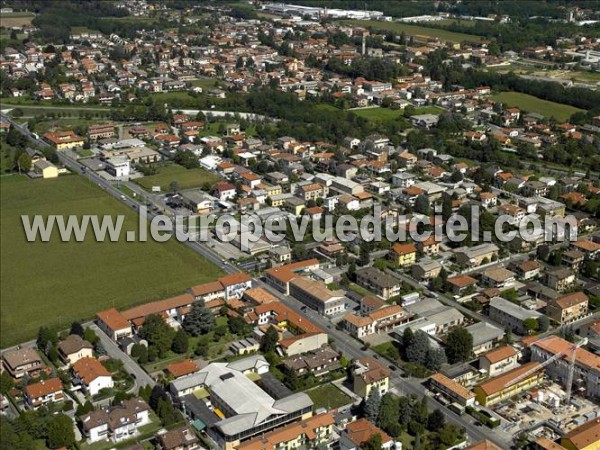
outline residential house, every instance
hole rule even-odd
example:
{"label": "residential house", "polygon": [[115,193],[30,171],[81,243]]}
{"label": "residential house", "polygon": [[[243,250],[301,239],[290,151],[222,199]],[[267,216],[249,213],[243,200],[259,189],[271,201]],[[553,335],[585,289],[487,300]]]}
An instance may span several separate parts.
{"label": "residential house", "polygon": [[482,284],[485,286],[493,287],[501,289],[507,288],[514,284],[515,280],[515,273],[507,269],[500,267],[485,270],[482,274],[481,277]]}
{"label": "residential house", "polygon": [[122,338],[129,337],[133,335],[132,327],[129,321],[119,312],[114,307],[106,310],[98,312],[96,315],[96,321],[100,329],[112,339],[116,341]]}
{"label": "residential house", "polygon": [[92,344],[82,338],[78,335],[72,334],[58,344],[58,349],[60,357],[66,364],[71,365],[78,361],[79,359],[93,356],[93,348]]}
{"label": "residential house", "polygon": [[24,390],[24,397],[28,406],[33,409],[37,409],[38,407],[47,405],[48,403],[61,401],[64,399],[63,386],[61,380],[57,377],[55,377],[27,385]]}
{"label": "residential house", "polygon": [[547,272],[545,279],[545,284],[552,289],[560,292],[564,291],[568,289],[575,283],[576,277],[574,272],[569,269],[565,268],[559,268]]}
{"label": "residential house", "polygon": [[395,447],[395,442],[389,435],[365,418],[362,418],[354,422],[348,424],[341,434],[340,439],[340,450],[361,450],[363,445],[375,435],[379,435],[381,439],[381,450],[391,450]]}
{"label": "residential house", "polygon": [[35,377],[42,370],[47,367],[39,355],[34,349],[27,347],[5,352],[2,356],[4,369],[14,378],[19,379],[26,375],[30,377]]}
{"label": "residential house", "polygon": [[101,409],[95,410],[80,417],[82,432],[89,444],[103,440],[117,443],[134,437],[139,434],[139,428],[150,423],[150,418],[149,413],[150,409],[146,402],[140,398],[133,398],[128,400],[124,400],[122,404]]}
{"label": "residential house", "polygon": [[61,150],[77,148],[82,147],[84,143],[84,139],[80,136],[76,135],[74,131],[70,130],[71,131],[66,131],[48,132],[43,135],[44,140],[50,144],[57,150]]}
{"label": "residential house", "polygon": [[411,266],[412,277],[420,281],[423,280],[429,280],[437,277],[441,271],[442,267],[441,263],[435,260],[427,259],[423,259]]}
{"label": "residential house", "polygon": [[335,421],[333,416],[329,413],[323,413],[299,422],[294,422],[268,433],[264,433],[260,436],[242,443],[235,450],[263,450],[267,449],[276,450],[303,448],[316,448],[327,447],[334,436],[334,428]]}
{"label": "residential house", "polygon": [[542,266],[538,261],[534,260],[526,260],[522,262],[517,264],[513,268],[517,275],[519,279],[524,280],[529,280],[534,278],[540,275]]}
{"label": "residential house", "polygon": [[416,261],[417,251],[416,246],[412,243],[400,244],[398,243],[393,245],[391,249],[389,254],[389,258],[396,264],[402,267],[414,264]]}
{"label": "residential house", "polygon": [[489,377],[495,377],[518,366],[518,353],[513,347],[506,345],[489,351],[479,356],[479,366],[480,370],[484,370]]}
{"label": "residential house", "polygon": [[367,398],[372,389],[377,389],[382,397],[389,389],[389,382],[390,370],[382,365],[376,360],[370,357],[363,357],[353,361],[352,373],[353,375],[353,392],[363,398]]}
{"label": "residential house", "polygon": [[356,271],[356,280],[357,284],[373,292],[377,295],[386,300],[392,297],[399,295],[402,287],[402,281],[389,274],[383,272],[374,267],[367,267]]}
{"label": "residential house", "polygon": [[596,418],[589,421],[577,427],[561,437],[560,443],[566,450],[592,450],[600,448],[600,420]]}
{"label": "residential house", "polygon": [[546,307],[546,315],[560,324],[564,324],[576,320],[585,316],[588,312],[588,305],[589,297],[584,293],[580,291],[566,295],[565,295],[549,302]]}
{"label": "residential house", "polygon": [[478,266],[485,262],[489,262],[497,258],[499,249],[495,244],[486,243],[485,243],[471,247],[460,247],[455,249],[454,252],[457,263],[463,265],[473,267]]}
{"label": "residential house", "polygon": [[457,403],[463,406],[473,406],[475,402],[475,395],[469,390],[455,381],[440,373],[435,373],[429,378],[428,383],[431,389],[435,392],[439,392],[453,403]]}
{"label": "residential house", "polygon": [[464,295],[474,288],[477,284],[477,280],[476,280],[468,275],[459,275],[447,278],[446,282],[451,288],[454,295],[460,296]]}
{"label": "residential house", "polygon": [[162,433],[157,436],[157,450],[201,450],[203,447],[196,433],[188,426],[183,426],[172,430]]}
{"label": "residential house", "polygon": [[72,367],[74,375],[74,385],[81,385],[83,391],[93,397],[99,393],[102,389],[111,388],[115,385],[114,384],[111,374],[97,359],[90,357],[82,358],[75,362]]}

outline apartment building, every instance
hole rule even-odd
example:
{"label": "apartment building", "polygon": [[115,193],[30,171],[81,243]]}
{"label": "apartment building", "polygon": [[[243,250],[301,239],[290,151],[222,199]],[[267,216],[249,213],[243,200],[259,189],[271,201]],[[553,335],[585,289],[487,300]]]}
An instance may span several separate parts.
{"label": "apartment building", "polygon": [[510,346],[504,346],[488,351],[479,357],[479,364],[480,370],[484,370],[489,377],[495,377],[518,366],[518,354],[514,348]]}
{"label": "apartment building", "polygon": [[580,291],[557,298],[549,302],[546,307],[546,315],[555,321],[561,324],[567,323],[578,319],[584,316],[588,313],[588,305],[589,297],[584,293]]}
{"label": "apartment building", "polygon": [[374,293],[385,300],[400,294],[402,286],[402,281],[393,276],[383,272],[374,267],[367,267],[356,271],[356,283]]}
{"label": "apartment building", "polygon": [[434,373],[429,379],[429,385],[432,390],[440,393],[452,401],[463,406],[472,406],[475,402],[475,394],[463,386],[451,379],[440,373]]}
{"label": "apartment building", "polygon": [[327,288],[323,282],[310,279],[306,277],[296,277],[290,281],[290,295],[300,301],[307,306],[326,316],[330,316],[344,312],[346,309],[346,298],[342,290],[333,291]]}
{"label": "apartment building", "polygon": [[489,307],[489,318],[503,326],[511,328],[515,332],[522,335],[528,332],[524,325],[525,321],[530,318],[537,319],[543,315],[537,311],[525,309],[511,302],[500,297],[495,297],[490,300]]}

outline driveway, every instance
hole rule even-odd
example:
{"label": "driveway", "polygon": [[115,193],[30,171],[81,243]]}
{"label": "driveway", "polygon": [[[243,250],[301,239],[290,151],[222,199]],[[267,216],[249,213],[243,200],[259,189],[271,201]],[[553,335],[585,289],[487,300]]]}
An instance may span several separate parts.
{"label": "driveway", "polygon": [[124,364],[123,369],[135,377],[135,383],[137,387],[142,386],[149,385],[153,387],[156,383],[132,358],[121,350],[115,342],[111,339],[96,325],[92,323],[89,327],[95,331],[107,353],[113,359],[121,360]]}

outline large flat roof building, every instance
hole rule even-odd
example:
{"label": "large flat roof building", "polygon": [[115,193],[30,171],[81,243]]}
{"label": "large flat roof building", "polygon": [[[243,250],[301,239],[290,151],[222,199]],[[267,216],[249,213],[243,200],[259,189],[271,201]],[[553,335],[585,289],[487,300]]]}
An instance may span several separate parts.
{"label": "large flat roof building", "polygon": [[212,413],[219,418],[207,428],[209,435],[223,448],[228,450],[234,448],[241,442],[288,423],[312,417],[313,403],[306,393],[295,393],[276,400],[251,379],[269,371],[269,364],[260,354],[229,363],[213,363],[193,374],[176,380],[170,384],[170,391],[173,396],[179,398],[195,392],[205,391],[210,399]]}

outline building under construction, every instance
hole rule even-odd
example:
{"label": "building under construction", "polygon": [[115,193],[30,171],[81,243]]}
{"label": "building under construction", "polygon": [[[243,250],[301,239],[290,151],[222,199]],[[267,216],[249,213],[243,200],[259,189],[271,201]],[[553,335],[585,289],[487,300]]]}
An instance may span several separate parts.
{"label": "building under construction", "polygon": [[550,376],[555,379],[569,391],[570,389],[570,383],[585,389],[587,398],[600,397],[600,357],[582,348],[578,348],[570,342],[557,336],[550,336],[534,342],[531,346],[531,360],[543,363],[549,359],[557,355],[562,355],[545,366],[546,373]]}

